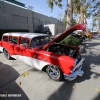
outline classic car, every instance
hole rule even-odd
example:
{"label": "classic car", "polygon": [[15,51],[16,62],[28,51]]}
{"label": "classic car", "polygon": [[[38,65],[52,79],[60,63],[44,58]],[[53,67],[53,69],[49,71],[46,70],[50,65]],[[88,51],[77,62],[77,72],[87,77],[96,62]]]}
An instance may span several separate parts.
{"label": "classic car", "polygon": [[81,24],[77,24],[65,31],[60,35],[56,38],[51,41],[49,35],[45,34],[33,33],[4,33],[0,42],[0,51],[2,51],[7,59],[12,59],[12,58],[16,59],[20,59],[20,60],[25,62],[25,63],[38,69],[39,70],[41,70],[46,71],[49,77],[54,80],[59,81],[63,79],[71,81],[75,79],[78,76],[82,76],[84,73],[83,69],[82,69],[85,58],[81,57],[80,53],[80,49],[79,47],[67,46],[63,44],[59,43],[70,34],[77,30],[84,30],[85,28],[85,26]]}

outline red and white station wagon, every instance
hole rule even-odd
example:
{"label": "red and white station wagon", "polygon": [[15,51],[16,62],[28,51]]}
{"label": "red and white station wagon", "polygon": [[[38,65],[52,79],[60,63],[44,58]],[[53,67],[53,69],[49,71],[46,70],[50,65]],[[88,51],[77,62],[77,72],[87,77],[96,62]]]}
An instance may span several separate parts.
{"label": "red and white station wagon", "polygon": [[75,79],[78,76],[82,76],[84,73],[82,69],[83,62],[85,59],[84,57],[83,59],[79,53],[79,47],[66,46],[66,45],[59,43],[70,34],[77,30],[84,30],[85,28],[85,26],[81,24],[76,24],[76,25],[63,32],[63,33],[56,38],[51,41],[50,40],[50,36],[46,34],[30,33],[7,33],[3,34],[2,39],[0,42],[0,51],[4,53],[5,57],[10,60],[12,58],[16,59],[20,59],[20,60],[25,62],[25,63],[38,69],[39,70],[45,70],[51,79],[59,81],[63,79],[63,78],[70,81]]}

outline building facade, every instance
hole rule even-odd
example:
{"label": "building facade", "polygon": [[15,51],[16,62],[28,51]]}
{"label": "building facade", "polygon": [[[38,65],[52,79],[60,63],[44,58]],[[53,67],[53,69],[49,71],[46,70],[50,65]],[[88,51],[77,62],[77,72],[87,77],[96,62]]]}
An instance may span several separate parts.
{"label": "building facade", "polygon": [[[0,23],[3,23],[1,24],[0,25],[0,29],[4,29],[6,30],[10,29],[25,30],[30,30],[28,31],[33,32],[37,31],[44,32],[47,30],[45,29],[50,29],[50,31],[51,31],[53,35],[57,34],[57,32],[61,32],[60,33],[65,30],[65,27],[63,26],[63,22],[55,18],[44,15],[32,10],[30,10],[24,6],[26,5],[15,0],[0,0]],[[49,28],[46,28],[47,27]],[[60,29],[62,30],[59,30]]]}

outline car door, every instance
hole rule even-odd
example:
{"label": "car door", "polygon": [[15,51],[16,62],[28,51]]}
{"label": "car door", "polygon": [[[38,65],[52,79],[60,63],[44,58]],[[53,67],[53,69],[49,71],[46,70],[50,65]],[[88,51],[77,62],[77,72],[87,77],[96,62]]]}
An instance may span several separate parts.
{"label": "car door", "polygon": [[33,66],[37,68],[38,69],[40,69],[36,67],[38,66],[39,68],[39,60],[41,60],[40,54],[38,57],[38,50],[39,52],[40,48],[34,46],[38,45],[37,42],[38,44],[38,40],[34,42],[36,43],[34,45],[30,45],[31,43],[31,39],[27,38],[25,38],[21,37],[19,47],[19,54],[18,58],[22,61],[23,61],[27,64],[31,66]]}
{"label": "car door", "polygon": [[14,36],[10,36],[9,39],[9,53],[12,55],[17,55],[19,51],[18,52],[18,47],[17,49],[19,42],[18,44],[19,38],[19,37]]}
{"label": "car door", "polygon": [[29,45],[30,39],[23,37],[21,37],[19,43],[19,49],[17,46],[18,52],[18,58],[23,61],[26,61],[24,59],[28,57],[31,57],[32,53],[31,55],[32,52],[28,50],[31,50],[29,49]]}
{"label": "car door", "polygon": [[9,36],[5,36],[5,34],[2,39],[2,47],[8,51],[10,55],[12,54],[14,45],[9,42]]}

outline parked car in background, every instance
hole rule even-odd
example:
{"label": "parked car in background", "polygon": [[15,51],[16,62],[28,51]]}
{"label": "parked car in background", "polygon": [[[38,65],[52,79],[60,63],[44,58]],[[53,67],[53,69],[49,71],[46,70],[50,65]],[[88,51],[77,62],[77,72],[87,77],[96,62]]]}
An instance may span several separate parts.
{"label": "parked car in background", "polygon": [[77,76],[81,76],[85,73],[84,72],[82,69],[85,58],[81,57],[80,52],[79,54],[80,49],[79,47],[67,46],[63,44],[60,44],[61,41],[69,35],[73,33],[74,31],[79,30],[84,30],[85,28],[85,26],[81,24],[76,24],[76,25],[65,31],[56,38],[51,41],[50,40],[50,36],[46,34],[25,33],[7,33],[3,34],[2,39],[0,42],[0,49],[4,54],[7,59],[12,59],[10,58],[19,59],[22,61],[23,61],[27,64],[36,68],[40,70],[42,70],[46,71],[50,78],[54,80],[59,81],[63,79],[63,78],[70,81],[74,80]]}
{"label": "parked car in background", "polygon": [[85,33],[85,36],[88,38],[92,38],[92,34],[90,33]]}

